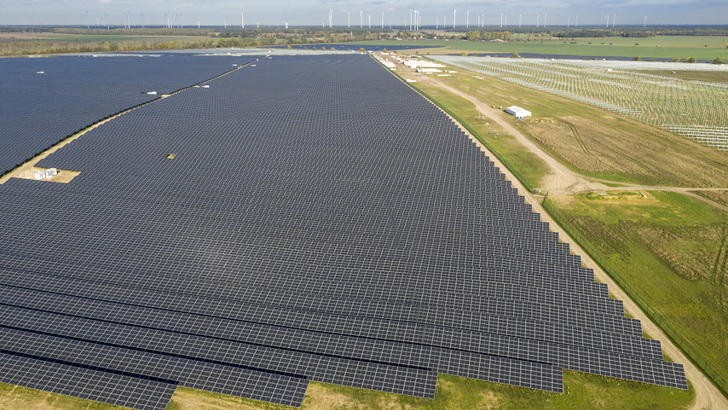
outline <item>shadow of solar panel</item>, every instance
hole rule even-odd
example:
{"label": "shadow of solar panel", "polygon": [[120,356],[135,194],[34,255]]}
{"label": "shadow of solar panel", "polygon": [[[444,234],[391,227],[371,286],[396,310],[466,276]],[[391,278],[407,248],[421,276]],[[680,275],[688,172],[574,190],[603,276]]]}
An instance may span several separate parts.
{"label": "shadow of solar panel", "polygon": [[[639,321],[625,318],[622,302],[608,298],[608,291],[532,210],[497,169],[451,121],[366,56],[274,57],[212,81],[209,89],[194,88],[136,110],[110,122],[41,161],[40,166],[83,171],[70,185],[12,179],[0,189],[0,342],[4,351],[82,366],[173,381],[184,386],[299,406],[309,380],[432,398],[439,372],[554,392],[563,392],[563,368],[686,389],[682,365],[663,362],[660,343],[644,339]],[[32,377],[19,368],[15,382],[27,385]]]}

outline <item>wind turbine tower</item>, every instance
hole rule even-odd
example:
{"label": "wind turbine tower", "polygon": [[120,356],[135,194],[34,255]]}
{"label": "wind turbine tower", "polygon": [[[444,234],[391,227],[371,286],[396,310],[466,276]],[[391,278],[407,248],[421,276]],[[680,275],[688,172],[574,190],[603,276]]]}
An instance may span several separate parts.
{"label": "wind turbine tower", "polygon": [[347,11],[347,28],[350,28],[350,11]]}
{"label": "wind turbine tower", "polygon": [[363,11],[360,10],[360,28],[363,28]]}
{"label": "wind turbine tower", "polygon": [[648,16],[644,16],[644,22],[643,27],[646,27],[646,24]]}
{"label": "wind turbine tower", "polygon": [[371,29],[371,14],[368,14],[368,28]]}
{"label": "wind turbine tower", "polygon": [[469,28],[469,15],[470,11],[468,10],[466,10],[466,28]]}
{"label": "wind turbine tower", "polygon": [[384,29],[384,12],[381,12],[381,29]]}
{"label": "wind turbine tower", "polygon": [[519,13],[519,28],[521,27],[522,19],[522,13]]}
{"label": "wind turbine tower", "polygon": [[244,19],[244,11],[242,6],[242,4],[240,8],[241,16],[241,28],[243,29],[245,28]]}
{"label": "wind turbine tower", "polygon": [[607,13],[606,18],[606,26],[604,26],[608,28],[609,26],[609,21],[610,15],[611,14]]}
{"label": "wind turbine tower", "polygon": [[453,13],[453,30],[456,26],[456,11],[454,8]]}
{"label": "wind turbine tower", "polygon": [[612,28],[614,28],[616,19],[616,13],[613,14],[612,24]]}
{"label": "wind turbine tower", "polygon": [[537,24],[536,26],[538,29],[540,20],[540,15],[541,14],[537,15]]}
{"label": "wind turbine tower", "polygon": [[578,16],[577,14],[575,21],[575,28],[578,28]]}
{"label": "wind turbine tower", "polygon": [[331,10],[330,9],[328,18],[329,22],[329,28],[332,28],[333,12],[333,10]]}

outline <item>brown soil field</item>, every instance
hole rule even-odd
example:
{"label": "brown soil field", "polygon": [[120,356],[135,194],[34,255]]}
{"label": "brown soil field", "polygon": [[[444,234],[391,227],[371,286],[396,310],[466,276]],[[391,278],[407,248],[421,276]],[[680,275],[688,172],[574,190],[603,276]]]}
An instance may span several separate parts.
{"label": "brown soil field", "polygon": [[625,119],[606,116],[598,120],[574,116],[568,116],[544,119],[531,119],[515,123],[546,147],[549,151],[578,170],[592,175],[607,174],[624,174],[633,176],[642,181],[664,181],[681,186],[702,187],[728,187],[728,155],[700,145],[679,136],[647,126],[625,128]]}

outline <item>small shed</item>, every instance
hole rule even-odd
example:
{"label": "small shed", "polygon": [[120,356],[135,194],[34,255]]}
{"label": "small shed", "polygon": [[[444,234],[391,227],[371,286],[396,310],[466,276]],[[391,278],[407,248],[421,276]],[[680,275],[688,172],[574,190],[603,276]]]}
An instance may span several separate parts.
{"label": "small shed", "polygon": [[531,112],[520,107],[516,106],[511,106],[506,109],[506,112],[518,118],[519,119],[523,119],[524,117],[531,116]]}

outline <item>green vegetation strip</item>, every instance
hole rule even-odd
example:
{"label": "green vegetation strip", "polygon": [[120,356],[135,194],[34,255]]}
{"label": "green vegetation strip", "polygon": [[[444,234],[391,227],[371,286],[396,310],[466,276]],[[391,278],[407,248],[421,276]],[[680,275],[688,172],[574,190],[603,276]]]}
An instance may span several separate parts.
{"label": "green vegetation strip", "polygon": [[600,252],[583,236],[566,221],[561,212],[551,201],[545,198],[542,204],[544,208],[552,217],[587,253],[638,305],[668,336],[686,355],[696,365],[711,379],[724,395],[728,396],[728,385],[723,377],[693,348],[691,344],[674,329],[662,314],[652,308],[627,282],[619,273],[616,267],[606,259],[602,257]]}

